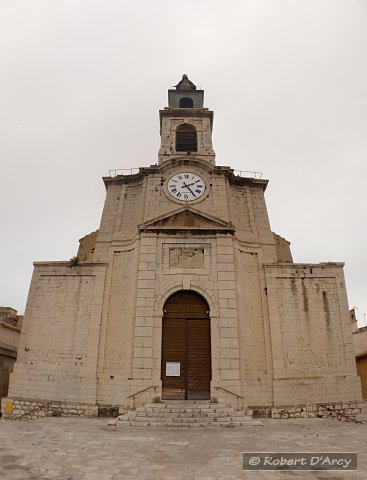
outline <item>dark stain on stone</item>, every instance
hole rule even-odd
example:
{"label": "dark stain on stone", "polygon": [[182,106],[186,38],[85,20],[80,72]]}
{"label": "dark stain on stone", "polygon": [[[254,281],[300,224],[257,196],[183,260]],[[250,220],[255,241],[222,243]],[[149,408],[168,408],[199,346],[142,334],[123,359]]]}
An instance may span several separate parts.
{"label": "dark stain on stone", "polygon": [[327,293],[324,289],[323,294],[323,302],[324,310],[326,318],[327,325],[329,328],[330,322],[330,316],[329,303]]}
{"label": "dark stain on stone", "polygon": [[294,295],[298,294],[297,293],[297,289],[296,282],[294,278],[292,278],[291,281],[291,290]]}
{"label": "dark stain on stone", "polygon": [[302,279],[302,288],[303,304],[303,308],[306,313],[306,317],[308,320],[309,303],[306,286],[305,287],[304,279]]}

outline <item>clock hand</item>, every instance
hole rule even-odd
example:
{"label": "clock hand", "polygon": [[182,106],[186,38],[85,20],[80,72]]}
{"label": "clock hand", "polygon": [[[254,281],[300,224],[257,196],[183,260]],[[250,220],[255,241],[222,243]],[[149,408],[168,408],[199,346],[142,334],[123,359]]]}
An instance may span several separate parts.
{"label": "clock hand", "polygon": [[185,184],[185,182],[183,182],[184,187],[188,188],[188,189],[195,198],[196,196],[192,190],[190,188],[191,184],[192,185],[191,183],[190,186],[188,185]]}
{"label": "clock hand", "polygon": [[192,184],[186,185],[185,186],[189,187],[193,185],[195,185],[195,184],[200,182],[200,180],[197,180],[197,181],[190,183]]}

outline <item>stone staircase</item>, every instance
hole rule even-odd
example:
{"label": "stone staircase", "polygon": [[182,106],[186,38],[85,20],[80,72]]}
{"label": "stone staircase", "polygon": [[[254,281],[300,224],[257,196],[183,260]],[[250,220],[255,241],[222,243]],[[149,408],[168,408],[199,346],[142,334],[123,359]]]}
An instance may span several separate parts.
{"label": "stone staircase", "polygon": [[218,403],[211,403],[208,401],[196,401],[167,401],[159,403],[149,403],[116,418],[116,426],[141,427],[162,427],[185,428],[212,427],[240,427],[252,421],[252,410],[237,411]]}

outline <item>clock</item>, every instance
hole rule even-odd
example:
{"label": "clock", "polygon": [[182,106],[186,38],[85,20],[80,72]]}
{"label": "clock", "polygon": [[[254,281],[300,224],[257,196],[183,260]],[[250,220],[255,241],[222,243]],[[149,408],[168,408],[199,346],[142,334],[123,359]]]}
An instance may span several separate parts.
{"label": "clock", "polygon": [[207,188],[204,180],[198,175],[194,173],[190,172],[179,172],[171,177],[168,181],[167,188],[169,195],[175,199],[186,202],[187,201],[191,201],[199,199],[205,192]]}

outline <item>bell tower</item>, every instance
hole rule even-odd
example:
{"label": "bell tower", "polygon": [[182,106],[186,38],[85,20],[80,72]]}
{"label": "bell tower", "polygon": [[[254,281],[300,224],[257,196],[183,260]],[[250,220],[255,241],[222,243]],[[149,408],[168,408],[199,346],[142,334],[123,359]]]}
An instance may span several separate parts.
{"label": "bell tower", "polygon": [[205,162],[214,166],[215,162],[215,154],[212,145],[213,112],[203,107],[204,95],[204,91],[197,88],[195,84],[189,80],[188,76],[184,74],[180,82],[173,88],[168,91],[168,106],[159,112],[160,116],[160,125],[161,145],[158,156],[160,165],[174,159],[185,157]]}

